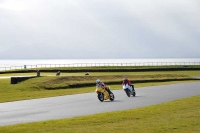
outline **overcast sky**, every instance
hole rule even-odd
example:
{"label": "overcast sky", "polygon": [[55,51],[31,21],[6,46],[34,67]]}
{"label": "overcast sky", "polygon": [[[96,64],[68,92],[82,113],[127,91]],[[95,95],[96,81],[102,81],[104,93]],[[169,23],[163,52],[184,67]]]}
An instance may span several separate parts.
{"label": "overcast sky", "polygon": [[110,58],[200,58],[200,0],[0,0],[0,59],[75,59]]}

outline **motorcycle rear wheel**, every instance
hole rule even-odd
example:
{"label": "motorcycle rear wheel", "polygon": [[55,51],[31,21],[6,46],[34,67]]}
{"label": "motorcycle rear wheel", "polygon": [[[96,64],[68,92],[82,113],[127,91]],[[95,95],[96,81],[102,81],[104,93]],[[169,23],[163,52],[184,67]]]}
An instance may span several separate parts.
{"label": "motorcycle rear wheel", "polygon": [[136,92],[133,92],[133,96],[137,95],[136,94]]}
{"label": "motorcycle rear wheel", "polygon": [[110,100],[113,101],[115,97],[113,93],[111,91],[110,96]]}

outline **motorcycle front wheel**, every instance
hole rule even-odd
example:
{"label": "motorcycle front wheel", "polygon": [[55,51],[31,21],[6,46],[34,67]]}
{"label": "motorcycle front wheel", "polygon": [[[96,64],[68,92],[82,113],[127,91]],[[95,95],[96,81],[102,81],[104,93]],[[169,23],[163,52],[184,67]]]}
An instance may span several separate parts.
{"label": "motorcycle front wheel", "polygon": [[124,90],[126,93],[128,97],[130,97],[130,93],[131,93],[129,89],[124,89]]}
{"label": "motorcycle front wheel", "polygon": [[104,100],[104,94],[102,93],[98,93],[97,98],[98,96],[98,98],[102,103]]}

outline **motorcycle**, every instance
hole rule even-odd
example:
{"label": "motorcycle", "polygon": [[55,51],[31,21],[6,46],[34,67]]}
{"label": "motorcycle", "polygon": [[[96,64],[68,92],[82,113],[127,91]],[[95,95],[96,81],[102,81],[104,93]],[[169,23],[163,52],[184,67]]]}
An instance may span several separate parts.
{"label": "motorcycle", "polygon": [[[106,89],[100,88],[96,88],[95,93],[96,91],[98,99],[102,102],[105,100],[111,99],[109,100],[113,101],[114,99],[115,98],[113,93],[111,92],[109,87],[106,87]],[[107,92],[110,91],[110,94]],[[108,91],[105,90],[108,89]]]}
{"label": "motorcycle", "polygon": [[134,90],[134,85],[131,85],[125,84],[124,83],[123,88],[128,97],[132,96],[130,95],[135,96],[136,95],[135,88]]}

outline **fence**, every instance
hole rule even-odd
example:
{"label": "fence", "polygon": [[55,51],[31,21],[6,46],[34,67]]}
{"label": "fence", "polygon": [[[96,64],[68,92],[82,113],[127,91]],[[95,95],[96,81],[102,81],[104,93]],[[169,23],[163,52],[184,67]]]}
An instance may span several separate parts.
{"label": "fence", "polygon": [[0,71],[4,71],[19,70],[29,69],[38,68],[47,68],[64,67],[93,67],[97,66],[95,67],[102,66],[179,66],[200,65],[200,62],[137,62],[133,63],[81,63],[65,64],[44,64],[30,65],[18,66],[4,67],[0,67]]}

